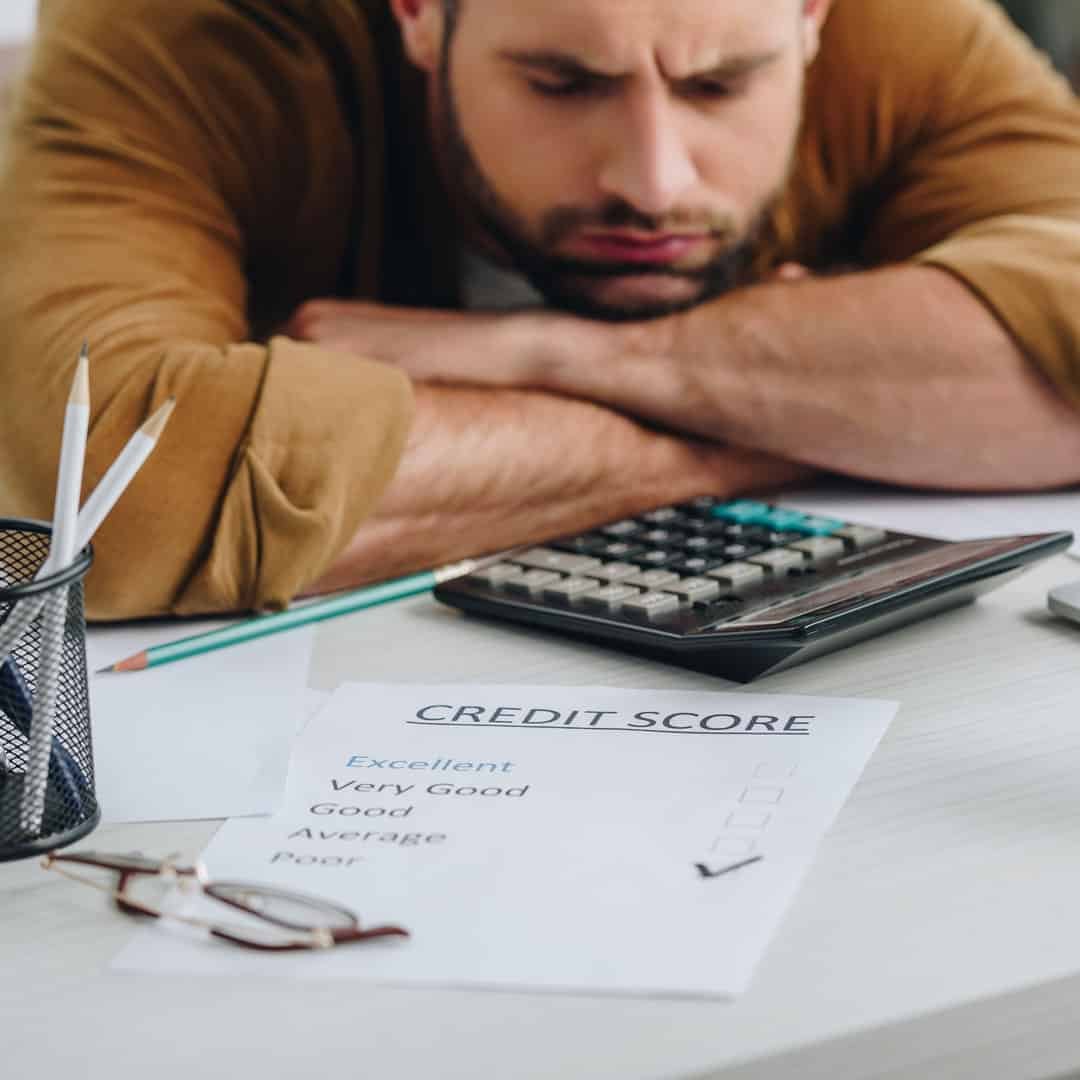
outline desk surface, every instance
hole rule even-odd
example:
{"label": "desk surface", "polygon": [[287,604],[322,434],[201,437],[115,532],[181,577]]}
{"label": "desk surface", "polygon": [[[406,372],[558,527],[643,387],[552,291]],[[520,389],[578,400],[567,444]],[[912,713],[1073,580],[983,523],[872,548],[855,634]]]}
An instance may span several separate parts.
{"label": "desk surface", "polygon": [[[106,969],[131,927],[97,895],[23,862],[0,867],[0,1073],[13,1077],[139,1078],[340,1076],[486,1078],[823,1077],[1048,1077],[1080,1066],[1080,1035],[1072,1006],[1080,997],[1080,628],[1056,622],[1044,609],[1047,588],[1080,576],[1080,565],[1062,555],[969,606],[753,684],[756,691],[892,698],[902,703],[898,717],[829,836],[746,995],[732,1003],[631,1000],[249,980],[120,975]],[[429,681],[713,689],[728,685],[705,676],[530,632],[468,619],[421,598],[323,625],[316,648],[311,685],[327,689],[344,680],[418,681]],[[214,822],[104,827],[91,840],[100,849],[196,853],[214,832]]]}

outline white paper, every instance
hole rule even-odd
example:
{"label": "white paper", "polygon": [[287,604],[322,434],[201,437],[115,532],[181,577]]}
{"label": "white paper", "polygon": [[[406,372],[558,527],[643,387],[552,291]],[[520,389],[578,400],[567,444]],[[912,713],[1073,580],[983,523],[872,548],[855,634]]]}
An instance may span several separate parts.
{"label": "white paper", "polygon": [[[278,885],[337,900],[370,924],[404,924],[414,936],[307,954],[265,955],[155,927],[140,931],[114,963],[120,970],[309,977],[345,976],[366,981],[630,994],[724,996],[742,992],[827,830],[897,709],[888,702],[744,694],[535,687],[399,686],[354,684],[341,688],[299,737],[291,766],[286,807],[275,818],[226,823],[204,854],[212,877]],[[762,860],[725,874],[725,868],[756,855]]]}
{"label": "white paper", "polygon": [[776,501],[784,506],[810,513],[917,534],[953,540],[971,540],[996,536],[1072,531],[1078,538],[1070,553],[1080,555],[1080,490],[1033,494],[957,495],[941,493],[913,493],[851,483],[834,485],[779,495]]}
{"label": "white paper", "polygon": [[308,626],[139,672],[92,674],[98,670],[143,649],[211,629],[221,623],[183,623],[90,628],[87,641],[96,790],[105,823],[205,819],[273,813],[281,805],[292,743],[298,725],[306,716],[306,685],[314,634]]}

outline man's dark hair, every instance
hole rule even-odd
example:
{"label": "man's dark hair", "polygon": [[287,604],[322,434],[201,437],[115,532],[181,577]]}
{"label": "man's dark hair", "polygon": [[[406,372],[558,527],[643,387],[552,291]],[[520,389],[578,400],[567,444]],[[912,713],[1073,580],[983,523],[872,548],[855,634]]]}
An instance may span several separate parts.
{"label": "man's dark hair", "polygon": [[446,35],[451,37],[456,27],[457,22],[460,12],[460,0],[443,0],[444,15],[446,26]]}
{"label": "man's dark hair", "polygon": [[444,12],[444,29],[442,45],[442,74],[445,81],[449,67],[451,44],[457,28],[461,6],[461,0],[442,0]]}

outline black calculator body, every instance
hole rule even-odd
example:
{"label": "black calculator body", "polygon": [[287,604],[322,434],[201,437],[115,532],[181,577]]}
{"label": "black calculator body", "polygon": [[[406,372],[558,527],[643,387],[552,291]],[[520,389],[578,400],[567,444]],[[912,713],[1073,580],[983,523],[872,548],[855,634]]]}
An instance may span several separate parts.
{"label": "black calculator body", "polygon": [[1068,549],[1073,540],[1071,532],[948,541],[812,515],[755,500],[728,501],[706,497],[606,525],[588,533],[514,551],[436,589],[436,598],[459,609],[585,638],[733,680],[749,681],[965,602],[998,585],[1031,562]]}

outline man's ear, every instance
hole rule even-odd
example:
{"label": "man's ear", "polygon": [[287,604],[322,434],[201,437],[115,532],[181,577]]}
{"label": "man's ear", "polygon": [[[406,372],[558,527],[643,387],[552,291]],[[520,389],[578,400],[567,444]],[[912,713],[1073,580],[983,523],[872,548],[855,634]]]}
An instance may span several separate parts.
{"label": "man's ear", "polygon": [[400,26],[405,49],[412,63],[422,70],[431,73],[437,69],[441,54],[445,26],[443,0],[390,0],[391,8]]}
{"label": "man's ear", "polygon": [[820,48],[822,30],[832,7],[833,0],[800,0],[802,7],[802,28],[805,62],[809,65],[816,57]]}

